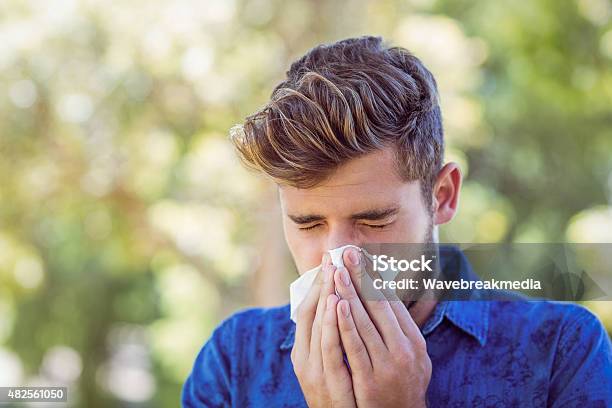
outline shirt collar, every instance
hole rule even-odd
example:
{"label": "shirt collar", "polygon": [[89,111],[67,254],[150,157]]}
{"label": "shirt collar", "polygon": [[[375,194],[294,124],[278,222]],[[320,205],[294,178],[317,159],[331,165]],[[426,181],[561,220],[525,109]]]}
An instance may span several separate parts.
{"label": "shirt collar", "polygon": [[489,313],[490,305],[488,301],[480,300],[464,300],[462,301],[440,301],[437,305],[433,313],[423,327],[422,332],[424,336],[428,335],[440,325],[445,318],[464,332],[475,338],[482,347],[486,344],[489,322]]}
{"label": "shirt collar", "polygon": [[[482,347],[486,344],[489,322],[489,315],[490,303],[485,300],[478,300],[479,295],[475,292],[469,300],[439,301],[434,311],[421,330],[423,335],[427,336],[441,324],[445,317],[453,324],[466,333],[474,337]],[[478,279],[464,255],[460,250],[455,247],[444,246],[440,248],[442,267],[448,275],[448,268],[453,269],[452,275],[459,276],[465,279]],[[293,348],[296,327],[295,323],[291,322],[286,336],[280,346],[281,351]]]}
{"label": "shirt collar", "polygon": [[[490,303],[483,299],[483,292],[475,290],[470,293],[468,298],[464,300],[443,300],[439,301],[433,313],[423,327],[422,332],[424,336],[430,334],[442,321],[445,317],[458,328],[475,338],[482,347],[486,344],[489,322],[489,315]],[[479,279],[472,269],[467,259],[461,250],[454,246],[441,245],[439,249],[441,257],[441,267],[446,278],[473,280]]]}
{"label": "shirt collar", "polygon": [[486,344],[489,325],[489,316],[490,302],[483,300],[467,300],[463,301],[451,301],[447,313],[447,318],[464,331],[476,338],[482,347]]}

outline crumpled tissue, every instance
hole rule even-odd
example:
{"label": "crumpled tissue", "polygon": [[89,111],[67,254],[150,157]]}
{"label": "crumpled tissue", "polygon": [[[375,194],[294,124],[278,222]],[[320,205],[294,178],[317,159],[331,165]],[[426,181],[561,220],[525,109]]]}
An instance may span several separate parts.
{"label": "crumpled tissue", "polygon": [[[290,284],[290,316],[293,321],[297,323],[297,309],[304,300],[313,284],[318,273],[322,269],[322,264],[302,274],[298,279],[297,279]],[[327,251],[330,255],[332,264],[337,268],[344,267],[343,258],[342,259],[343,252],[346,248],[353,247],[362,253],[362,249],[354,245],[349,244]]]}

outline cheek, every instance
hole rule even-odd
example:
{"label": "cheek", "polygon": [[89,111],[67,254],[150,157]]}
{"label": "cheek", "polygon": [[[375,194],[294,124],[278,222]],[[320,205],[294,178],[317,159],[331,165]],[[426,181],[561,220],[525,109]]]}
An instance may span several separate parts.
{"label": "cheek", "polygon": [[432,222],[432,214],[427,209],[424,203],[419,198],[418,205],[413,206],[407,218],[408,222],[407,230],[411,240],[410,242],[423,242],[427,239],[433,225]]}
{"label": "cheek", "polygon": [[426,240],[431,224],[430,216],[424,213],[420,213],[411,216],[407,216],[398,221],[396,227],[392,230],[389,242],[400,243],[418,243],[423,242]]}
{"label": "cheek", "polygon": [[316,236],[317,235],[305,234],[295,228],[291,228],[285,227],[285,237],[287,244],[300,275],[309,270],[321,264],[322,252],[321,248],[325,245],[320,245]]}

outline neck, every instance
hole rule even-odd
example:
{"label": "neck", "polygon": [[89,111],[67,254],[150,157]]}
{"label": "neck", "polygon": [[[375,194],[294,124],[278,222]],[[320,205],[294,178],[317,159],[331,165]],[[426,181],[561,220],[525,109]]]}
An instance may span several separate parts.
{"label": "neck", "polygon": [[437,300],[418,300],[408,309],[413,319],[419,328],[422,328],[426,322],[433,312],[437,303]]}

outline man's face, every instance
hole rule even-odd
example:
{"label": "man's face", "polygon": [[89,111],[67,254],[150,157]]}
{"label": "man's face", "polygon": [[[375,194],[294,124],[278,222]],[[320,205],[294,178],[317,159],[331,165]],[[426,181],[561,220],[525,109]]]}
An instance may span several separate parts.
{"label": "man's face", "polygon": [[337,169],[329,179],[313,188],[301,189],[289,186],[279,187],[285,237],[300,274],[320,264],[323,252],[347,244],[362,246],[369,243],[413,243],[426,242],[431,239],[432,217],[425,205],[422,195],[419,181],[406,182],[399,178],[395,168],[395,161],[392,149],[385,149],[354,159]]}

